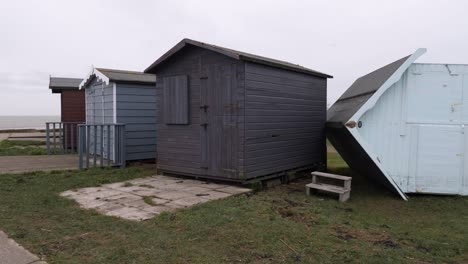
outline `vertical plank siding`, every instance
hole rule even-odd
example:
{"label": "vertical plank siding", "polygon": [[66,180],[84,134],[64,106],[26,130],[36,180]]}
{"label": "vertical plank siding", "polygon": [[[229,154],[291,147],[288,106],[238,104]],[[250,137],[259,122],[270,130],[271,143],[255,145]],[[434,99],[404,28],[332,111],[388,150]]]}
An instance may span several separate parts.
{"label": "vertical plank siding", "polygon": [[174,76],[166,77],[162,80],[163,84],[163,88],[164,110],[163,108],[164,122],[167,124],[189,124],[189,112],[188,105],[189,101],[188,94],[188,84],[187,75],[180,75],[178,76]]}
{"label": "vertical plank siding", "polygon": [[[113,83],[106,84],[95,79],[85,88],[86,100],[86,124],[98,124],[113,123],[114,110],[113,107]],[[104,129],[103,144],[105,150],[104,157],[114,159],[114,132],[111,127],[110,140],[110,153],[107,153],[108,145],[107,147],[108,137],[107,129]],[[101,131],[97,130],[96,141],[94,143],[95,133],[94,129],[90,129],[90,152],[94,154],[94,146],[100,146],[100,137]]]}

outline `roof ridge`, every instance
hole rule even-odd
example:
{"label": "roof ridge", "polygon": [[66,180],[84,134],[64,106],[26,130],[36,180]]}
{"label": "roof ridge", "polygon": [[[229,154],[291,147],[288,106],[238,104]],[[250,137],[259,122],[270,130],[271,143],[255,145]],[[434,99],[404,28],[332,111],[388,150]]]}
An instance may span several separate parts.
{"label": "roof ridge", "polygon": [[97,69],[99,71],[116,72],[123,73],[140,74],[147,74],[151,75],[153,74],[147,73],[146,73],[139,71],[123,70],[113,69],[107,68],[103,68],[98,67],[94,68]]}
{"label": "roof ridge", "polygon": [[147,68],[143,72],[147,72],[151,71],[163,63],[170,57],[174,54],[178,52],[182,49],[187,45],[191,45],[210,50],[238,60],[243,60],[275,67],[307,74],[312,75],[318,76],[326,78],[333,78],[333,76],[308,68],[301,65],[281,60],[271,58],[228,48],[195,40],[185,38],[177,44],[160,57]]}

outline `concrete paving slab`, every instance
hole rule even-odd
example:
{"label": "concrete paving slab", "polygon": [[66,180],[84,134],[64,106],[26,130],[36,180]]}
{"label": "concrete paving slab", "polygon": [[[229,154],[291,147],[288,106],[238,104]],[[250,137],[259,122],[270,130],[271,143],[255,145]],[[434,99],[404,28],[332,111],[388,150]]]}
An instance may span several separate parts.
{"label": "concrete paving slab", "polygon": [[200,197],[194,196],[189,196],[191,197],[181,198],[183,199],[174,200],[172,203],[180,205],[184,207],[188,207],[193,206],[197,204],[203,203],[208,201],[208,199],[205,199]]}
{"label": "concrete paving slab", "polygon": [[4,232],[0,231],[0,263],[5,264],[19,264],[42,263],[47,263],[42,261],[42,260],[25,249],[13,240],[9,238]]}
{"label": "concrete paving slab", "polygon": [[20,173],[36,171],[66,170],[74,169],[78,169],[78,155],[40,155],[36,156],[0,156],[0,174],[5,173]]}
{"label": "concrete paving slab", "polygon": [[189,186],[191,187],[184,188],[183,191],[188,192],[194,194],[198,194],[206,192],[211,191],[211,189],[199,186]]}
{"label": "concrete paving slab", "polygon": [[251,191],[251,190],[247,188],[243,188],[235,186],[227,186],[229,187],[225,187],[217,189],[216,190],[216,191],[221,192],[232,194],[236,194],[243,193]]}
{"label": "concrete paving slab", "polygon": [[171,191],[160,193],[157,196],[157,198],[160,198],[168,200],[176,200],[187,197],[193,196],[193,194],[186,192],[182,191]]}
{"label": "concrete paving slab", "polygon": [[197,196],[210,200],[214,200],[223,198],[231,196],[231,194],[222,192],[214,191],[208,191],[210,192],[206,192],[198,194]]}
{"label": "concrete paving slab", "polygon": [[121,207],[121,208],[107,212],[107,215],[120,217],[129,220],[134,220],[138,221],[145,220],[149,219],[155,216],[155,214],[136,208],[132,207]]}
{"label": "concrete paving slab", "polygon": [[[250,189],[243,188],[222,184],[209,183],[202,181],[155,175],[155,176],[117,183],[108,184],[98,187],[91,187],[75,190],[71,190],[61,193],[61,196],[74,200],[79,203],[82,208],[93,209],[105,215],[114,216],[129,220],[139,221],[149,219],[163,212],[168,212],[183,208],[191,207],[195,205],[241,193],[250,192]],[[151,197],[152,204],[145,202],[144,197]],[[132,186],[127,186],[129,182]]]}
{"label": "concrete paving slab", "polygon": [[159,198],[152,198],[152,202],[157,205],[162,205],[171,201],[172,200],[168,200]]}
{"label": "concrete paving slab", "polygon": [[157,215],[162,213],[163,212],[171,212],[177,209],[171,208],[163,205],[159,205],[157,206],[153,206],[147,207],[142,209],[143,211],[151,213]]}

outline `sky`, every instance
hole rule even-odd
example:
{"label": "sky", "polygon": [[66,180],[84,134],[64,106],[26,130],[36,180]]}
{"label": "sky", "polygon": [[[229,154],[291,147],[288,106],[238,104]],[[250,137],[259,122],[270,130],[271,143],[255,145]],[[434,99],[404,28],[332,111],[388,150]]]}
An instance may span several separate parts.
{"label": "sky", "polygon": [[102,1],[96,0],[57,0],[27,1],[3,1],[0,5],[0,115],[60,115],[60,102],[59,95],[51,93],[48,88],[49,76],[83,78],[88,74],[92,66],[128,70],[143,70],[184,37],[290,62],[333,75],[328,84],[328,102],[333,103],[358,77],[414,52],[418,48],[427,48],[428,52],[420,58],[417,62],[448,63],[468,63],[468,20],[466,16],[468,1],[460,0],[431,1],[427,0],[397,0],[385,1],[365,0],[321,1],[229,0],[179,1],[141,0],[137,1],[123,0]]}

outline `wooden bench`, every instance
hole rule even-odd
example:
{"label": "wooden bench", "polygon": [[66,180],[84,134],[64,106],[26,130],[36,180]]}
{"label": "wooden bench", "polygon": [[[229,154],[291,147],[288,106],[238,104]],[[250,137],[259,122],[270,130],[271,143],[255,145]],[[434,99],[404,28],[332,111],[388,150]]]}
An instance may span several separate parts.
{"label": "wooden bench", "polygon": [[[316,171],[311,173],[312,175],[312,183],[306,185],[306,193],[308,196],[311,194],[311,190],[320,190],[325,192],[334,193],[339,195],[339,202],[343,202],[347,201],[350,197],[351,187],[351,183],[352,177],[338,175]],[[325,178],[343,182],[342,186],[335,185],[324,183],[322,183],[318,180],[321,178]]]}

